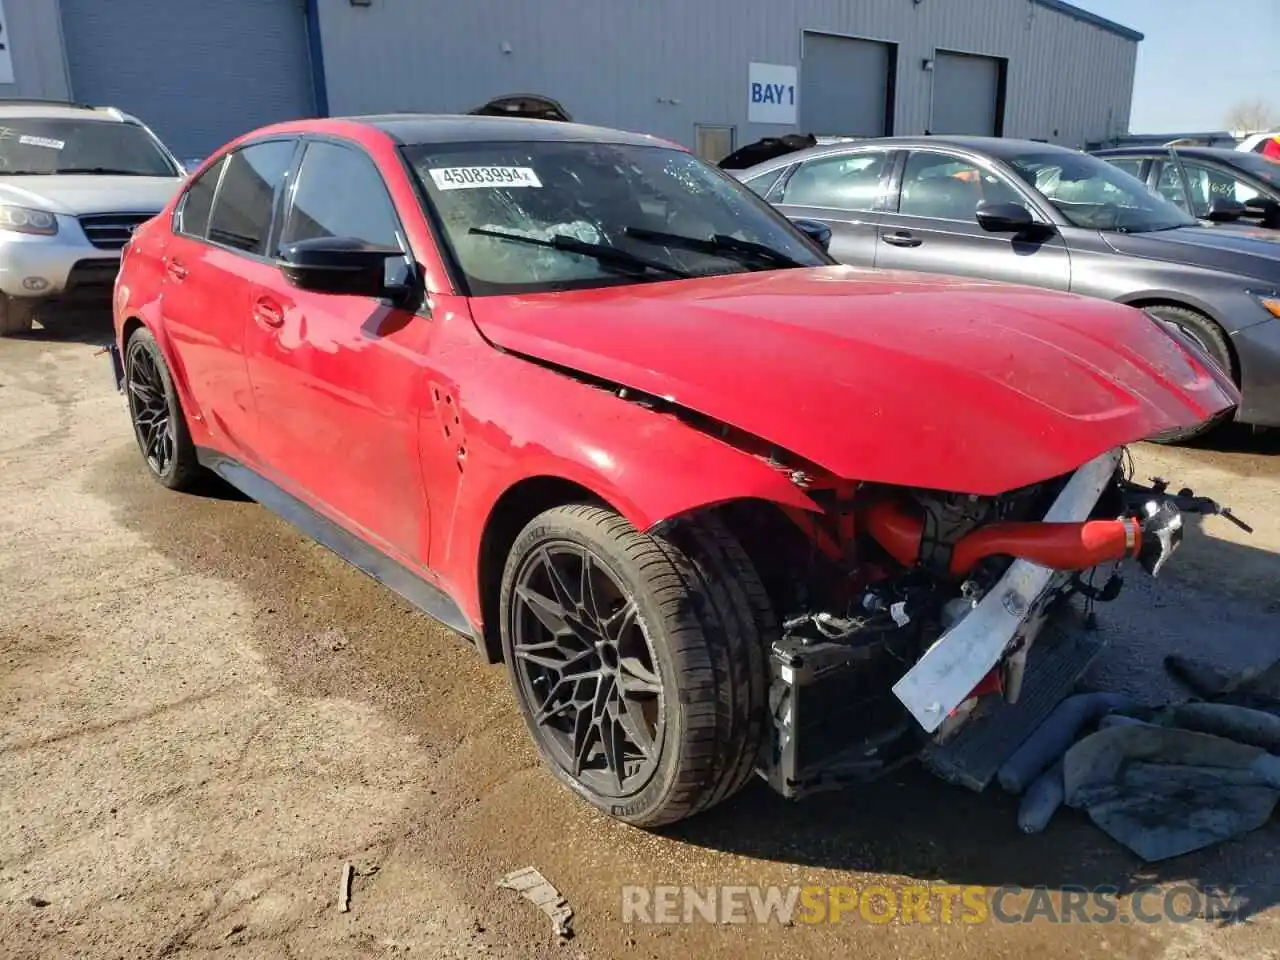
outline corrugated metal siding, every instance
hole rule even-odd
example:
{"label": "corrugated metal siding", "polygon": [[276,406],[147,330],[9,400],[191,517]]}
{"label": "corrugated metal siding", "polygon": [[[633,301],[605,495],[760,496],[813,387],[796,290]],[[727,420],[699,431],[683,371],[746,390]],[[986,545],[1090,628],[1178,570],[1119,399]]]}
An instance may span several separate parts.
{"label": "corrugated metal siding", "polygon": [[4,9],[10,35],[8,39],[16,83],[0,85],[0,99],[16,97],[59,99],[68,99],[69,89],[60,26],[58,0],[4,0]]}
{"label": "corrugated metal siding", "polygon": [[749,61],[799,65],[802,30],[899,43],[895,133],[922,133],[929,120],[932,76],[922,65],[940,49],[1004,57],[1010,61],[1004,134],[1042,138],[1075,146],[1127,129],[1137,43],[1027,0],[774,0],[644,0],[470,0],[464,3],[423,3],[419,0],[374,0],[370,7],[353,7],[345,0],[319,0],[331,111],[336,114],[398,110],[465,111],[498,94],[531,91],[555,98],[578,120],[647,131],[691,145],[696,123],[725,123],[737,126],[739,144],[789,129],[747,124],[746,80]]}
{"label": "corrugated metal siding", "polygon": [[141,118],[180,156],[203,156],[230,139],[259,125],[309,114],[313,106],[303,0],[117,0],[60,0],[72,91],[77,99],[116,106]]}

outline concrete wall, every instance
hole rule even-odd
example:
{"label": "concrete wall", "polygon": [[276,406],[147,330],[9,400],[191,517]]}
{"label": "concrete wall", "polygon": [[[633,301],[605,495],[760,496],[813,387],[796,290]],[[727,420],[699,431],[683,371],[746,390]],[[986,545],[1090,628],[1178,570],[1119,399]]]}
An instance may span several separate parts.
{"label": "concrete wall", "polygon": [[1004,135],[1041,138],[1074,146],[1127,131],[1137,43],[1040,0],[781,0],[768,4],[734,0],[470,0],[454,3],[413,0],[370,0],[369,7],[353,6],[346,0],[318,0],[330,107],[332,114],[409,110],[463,112],[500,93],[531,92],[555,98],[578,120],[651,132],[693,146],[694,124],[733,124],[739,144],[796,129],[747,123],[747,72],[750,61],[800,66],[802,33],[809,30],[899,43],[894,133],[922,133],[929,123],[932,75],[922,64],[939,49],[1007,57],[1009,63]]}

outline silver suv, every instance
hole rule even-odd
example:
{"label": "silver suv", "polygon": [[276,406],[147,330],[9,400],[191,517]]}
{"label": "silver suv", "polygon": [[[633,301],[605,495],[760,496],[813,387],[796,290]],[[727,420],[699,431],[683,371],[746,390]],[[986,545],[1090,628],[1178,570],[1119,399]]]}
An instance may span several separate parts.
{"label": "silver suv", "polygon": [[29,330],[36,312],[59,306],[108,308],[121,253],[137,225],[157,214],[182,182],[184,169],[158,138],[140,121],[111,107],[89,107],[59,102],[0,100],[0,336]]}

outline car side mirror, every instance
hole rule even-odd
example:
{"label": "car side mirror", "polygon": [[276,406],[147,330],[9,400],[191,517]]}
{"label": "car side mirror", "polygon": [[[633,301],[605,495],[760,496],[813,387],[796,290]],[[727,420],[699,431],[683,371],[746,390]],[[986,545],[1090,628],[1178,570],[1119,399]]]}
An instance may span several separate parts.
{"label": "car side mirror", "polygon": [[831,229],[825,224],[819,221],[803,218],[791,219],[792,224],[796,227],[824,251],[829,249],[832,233]]}
{"label": "car side mirror", "polygon": [[1280,227],[1280,202],[1266,197],[1259,196],[1251,198],[1244,203],[1245,209],[1244,217],[1259,220],[1264,227]]}
{"label": "car side mirror", "polygon": [[1212,222],[1231,222],[1237,220],[1246,215],[1247,209],[1243,203],[1219,196],[1212,199],[1206,212],[1204,218]]}
{"label": "car side mirror", "polygon": [[290,283],[301,289],[322,293],[375,297],[399,302],[409,298],[417,286],[416,268],[399,248],[372,246],[356,239],[343,237],[326,237],[299,241],[282,247],[277,264]]}
{"label": "car side mirror", "polygon": [[1031,213],[1023,204],[1013,202],[980,201],[975,211],[976,221],[985,231],[999,233],[1021,233],[1035,226],[1035,220]]}

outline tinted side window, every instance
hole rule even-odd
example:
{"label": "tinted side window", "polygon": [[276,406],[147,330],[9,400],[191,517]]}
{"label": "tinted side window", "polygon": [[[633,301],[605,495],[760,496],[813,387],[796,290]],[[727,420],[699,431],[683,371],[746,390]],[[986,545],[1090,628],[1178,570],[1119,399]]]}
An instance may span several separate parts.
{"label": "tinted side window", "polygon": [[1196,216],[1205,217],[1213,200],[1217,199],[1245,203],[1258,197],[1259,192],[1227,171],[1221,169],[1183,160],[1183,167],[1186,174]]}
{"label": "tinted side window", "polygon": [[1141,171],[1143,163],[1143,158],[1108,158],[1108,162],[1114,166],[1136,178],[1141,179]]}
{"label": "tinted side window", "polygon": [[210,221],[208,236],[210,241],[255,254],[263,254],[271,224],[276,193],[291,162],[295,145],[293,141],[270,141],[245,147],[230,155]]}
{"label": "tinted side window", "polygon": [[786,168],[782,167],[772,171],[757,175],[748,179],[743,180],[744,185],[761,197],[766,197]]}
{"label": "tinted side window", "polygon": [[849,155],[821,158],[803,163],[783,188],[781,203],[820,206],[849,210],[868,211],[873,210],[879,197],[881,176],[887,161],[887,153]]}
{"label": "tinted side window", "polygon": [[372,246],[398,247],[397,223],[391,201],[381,176],[372,160],[358,150],[324,142],[314,142],[307,146],[281,239],[282,244],[317,238],[340,237],[355,239]]}
{"label": "tinted side window", "polygon": [[1165,161],[1162,165],[1155,189],[1160,196],[1185,210],[1188,208],[1181,180],[1176,165],[1170,161]]}
{"label": "tinted side window", "polygon": [[177,232],[203,240],[207,234],[210,214],[220,175],[225,163],[225,158],[211,166],[190,184],[180,206],[178,215]]}
{"label": "tinted side window", "polygon": [[904,215],[961,221],[976,222],[976,208],[981,201],[1023,203],[1022,198],[1004,181],[970,163],[954,157],[922,151],[910,153],[904,169],[899,212]]}

